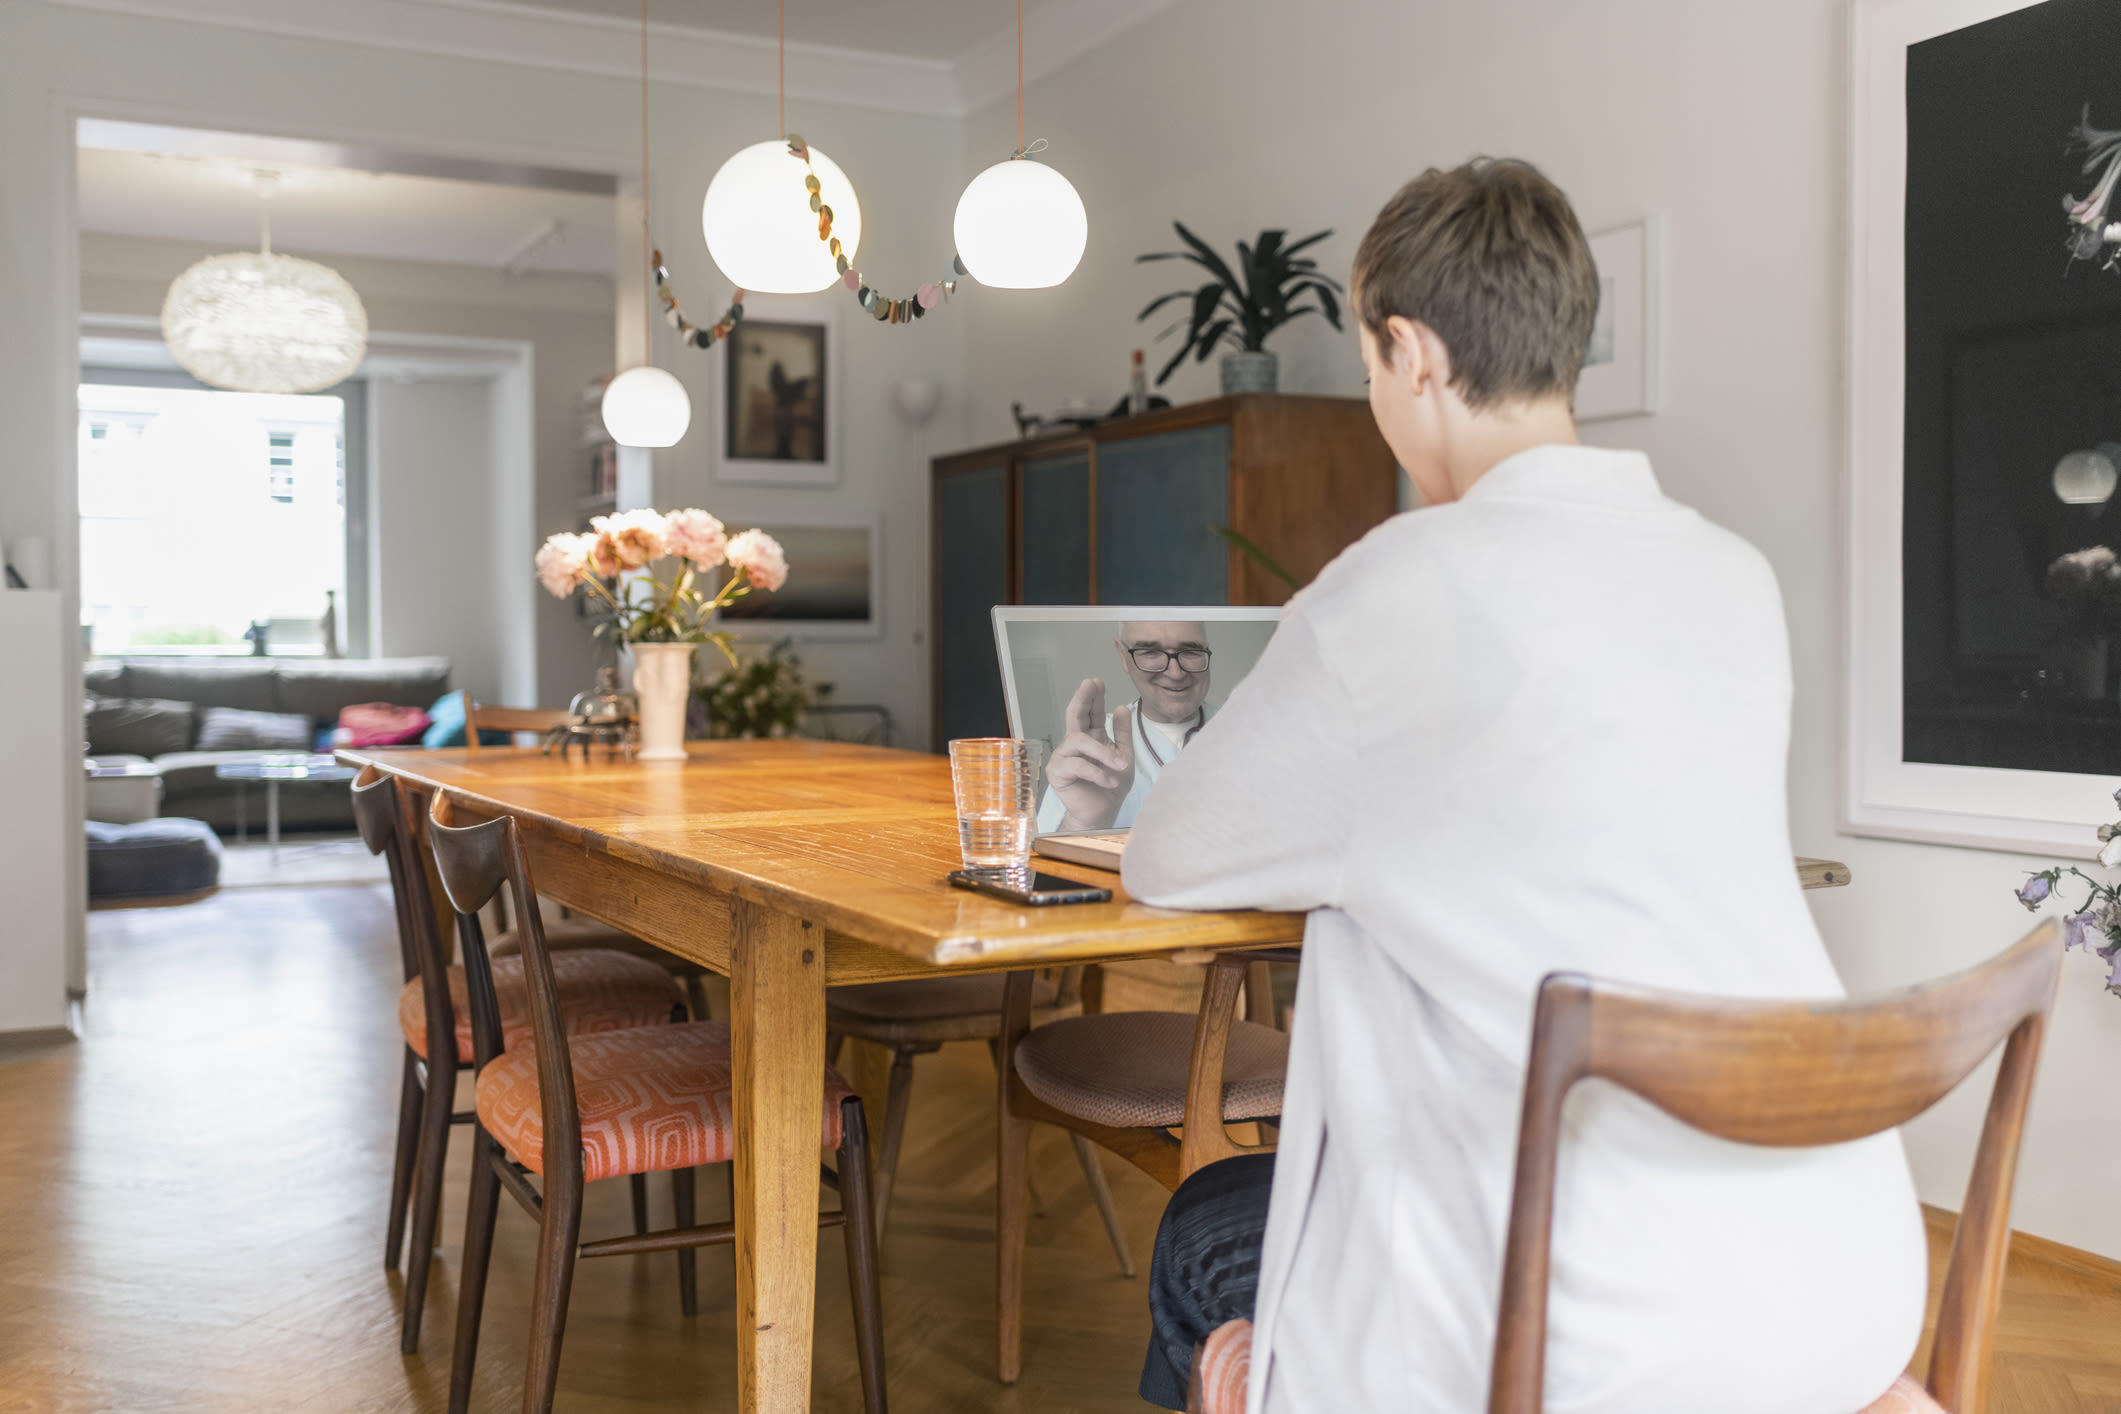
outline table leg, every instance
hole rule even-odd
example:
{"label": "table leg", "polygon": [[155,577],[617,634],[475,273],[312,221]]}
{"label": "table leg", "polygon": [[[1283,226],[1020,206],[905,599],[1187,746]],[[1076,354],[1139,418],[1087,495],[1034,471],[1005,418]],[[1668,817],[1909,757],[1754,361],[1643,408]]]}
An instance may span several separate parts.
{"label": "table leg", "polygon": [[275,778],[268,778],[266,782],[268,825],[268,839],[270,850],[270,860],[276,865],[279,858],[279,781]]}
{"label": "table leg", "polygon": [[734,937],[730,972],[735,1129],[738,1139],[734,1168],[739,1357],[738,1386],[740,1414],[797,1414],[808,1409],[811,1375],[822,1106],[825,973],[822,930],[793,916],[741,899],[733,901]]}

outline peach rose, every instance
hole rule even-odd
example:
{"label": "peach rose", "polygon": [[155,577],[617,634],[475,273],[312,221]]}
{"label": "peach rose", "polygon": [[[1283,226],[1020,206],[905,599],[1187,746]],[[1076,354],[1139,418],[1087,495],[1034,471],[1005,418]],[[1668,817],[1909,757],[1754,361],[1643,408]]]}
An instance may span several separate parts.
{"label": "peach rose", "polygon": [[723,522],[701,509],[684,509],[670,513],[665,519],[665,532],[669,553],[689,561],[699,570],[707,571],[723,563],[727,553],[728,539]]}
{"label": "peach rose", "polygon": [[636,509],[593,518],[591,524],[598,540],[593,556],[601,573],[610,574],[618,570],[604,568],[613,561],[620,569],[637,569],[669,553],[666,518],[651,509]]}
{"label": "peach rose", "polygon": [[595,537],[584,534],[559,533],[551,535],[535,555],[536,573],[543,587],[555,597],[566,598],[581,580],[588,564]]}
{"label": "peach rose", "polygon": [[776,591],[784,585],[788,574],[788,566],[782,547],[770,535],[754,528],[741,533],[728,541],[726,553],[729,563],[746,574],[751,584],[766,591]]}

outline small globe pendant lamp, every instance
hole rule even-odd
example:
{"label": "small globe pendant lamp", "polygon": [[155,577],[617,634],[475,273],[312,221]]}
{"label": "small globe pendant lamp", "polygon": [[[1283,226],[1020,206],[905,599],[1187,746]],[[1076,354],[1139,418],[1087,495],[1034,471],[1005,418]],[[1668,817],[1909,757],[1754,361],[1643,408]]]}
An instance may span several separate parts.
{"label": "small globe pendant lamp", "polygon": [[[277,394],[312,393],[332,386],[354,373],[365,355],[368,324],[365,309],[356,292],[338,272],[322,264],[271,252],[269,204],[261,209],[261,250],[212,255],[188,268],[168,287],[161,322],[165,342],[178,365],[205,384],[232,391]],[[261,169],[255,175],[262,202],[268,203],[279,175]]]}
{"label": "small globe pendant lamp", "polygon": [[[712,179],[702,202],[702,228],[710,254],[725,276],[741,291],[795,294],[822,291],[841,279],[839,262],[820,236],[819,206],[830,207],[831,230],[847,260],[853,260],[863,231],[859,200],[845,172],[817,147],[808,146],[808,171],[785,137],[744,147],[725,162]],[[780,7],[780,132],[785,135],[785,2]],[[815,198],[805,189],[803,177],[814,172],[820,185]]]}
{"label": "small globe pendant lamp", "polygon": [[1031,289],[1058,286],[1074,272],[1087,246],[1087,216],[1081,197],[1062,174],[1029,156],[1045,147],[1043,139],[1026,147],[1022,135],[1023,4],[1017,0],[1018,47],[1017,148],[1009,159],[983,170],[967,185],[955,210],[953,231],[959,258],[972,278],[991,287]]}
{"label": "small globe pendant lamp", "polygon": [[[618,374],[606,387],[601,407],[605,429],[619,446],[662,449],[677,444],[690,426],[690,400],[678,378],[652,364],[653,301],[644,287],[642,363]],[[647,0],[642,0],[641,21],[642,223],[643,280],[652,287],[655,268],[649,227],[648,32]]]}

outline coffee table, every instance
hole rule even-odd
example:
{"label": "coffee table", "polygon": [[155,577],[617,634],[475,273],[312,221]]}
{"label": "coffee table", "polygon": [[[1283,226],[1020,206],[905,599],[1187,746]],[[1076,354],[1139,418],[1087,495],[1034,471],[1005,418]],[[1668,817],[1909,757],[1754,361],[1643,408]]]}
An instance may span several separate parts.
{"label": "coffee table", "polygon": [[358,770],[340,764],[329,754],[287,754],[261,756],[220,763],[216,768],[216,777],[239,782],[237,831],[239,844],[247,839],[247,820],[240,782],[263,781],[267,794],[267,833],[273,861],[277,861],[279,854],[279,786],[284,781],[344,782],[353,779]]}

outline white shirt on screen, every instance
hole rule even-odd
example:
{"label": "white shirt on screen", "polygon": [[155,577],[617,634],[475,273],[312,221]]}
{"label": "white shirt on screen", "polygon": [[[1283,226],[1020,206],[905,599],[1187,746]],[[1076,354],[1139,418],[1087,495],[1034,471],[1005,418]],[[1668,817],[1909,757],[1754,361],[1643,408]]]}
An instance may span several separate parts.
{"label": "white shirt on screen", "polygon": [[[1134,777],[1111,828],[1130,827],[1164,766],[1174,759],[1216,710],[1214,704],[1202,703],[1198,724],[1163,724],[1143,717],[1137,700],[1132,713],[1135,724]],[[1035,828],[1040,835],[1060,830],[1065,816],[1065,804],[1050,787],[1043,790]],[[1114,713],[1107,713],[1104,730],[1108,739],[1112,737]]]}
{"label": "white shirt on screen", "polygon": [[[1456,503],[1395,516],[1349,550],[1292,601],[1265,655],[1143,804],[1123,862],[1128,892],[1159,906],[1309,911],[1277,1165],[1255,1319],[1249,1414],[1478,1413],[1486,1408],[1514,1154],[1536,986],[1557,969],[1700,994],[1832,998],[1843,994],[1795,878],[1785,802],[1792,677],[1774,573],[1753,547],[1664,496],[1642,455],[1556,445],[1506,459]],[[1571,1096],[1559,1170],[1544,1408],[1556,1414],[1848,1414],[1882,1394],[1911,1356],[1923,1322],[1927,1261],[1922,1224],[1898,1133],[1820,1150],[1767,1150],[1710,1139],[1611,1087],[1591,1083]]]}

